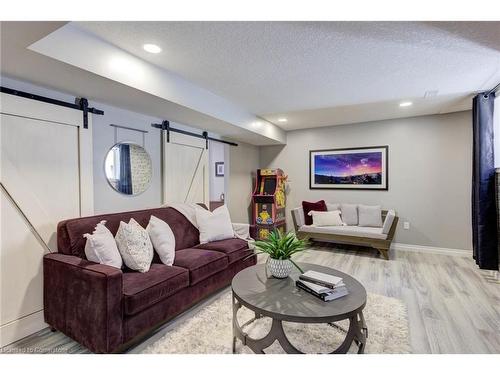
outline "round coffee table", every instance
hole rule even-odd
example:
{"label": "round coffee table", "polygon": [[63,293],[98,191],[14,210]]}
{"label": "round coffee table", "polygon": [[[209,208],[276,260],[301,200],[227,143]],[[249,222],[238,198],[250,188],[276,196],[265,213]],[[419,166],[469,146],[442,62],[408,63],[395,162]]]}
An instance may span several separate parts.
{"label": "round coffee table", "polygon": [[[317,323],[327,323],[333,327],[345,332],[345,340],[330,354],[347,353],[353,342],[357,345],[359,354],[364,352],[367,335],[367,330],[362,311],[365,306],[367,296],[365,288],[354,278],[337,270],[322,266],[304,263],[300,263],[300,267],[305,271],[312,270],[334,275],[342,278],[350,294],[333,301],[326,302],[298,288],[295,283],[299,276],[299,271],[295,269],[287,279],[277,279],[267,275],[265,264],[258,264],[247,268],[239,272],[232,280],[233,326],[233,354],[238,339],[256,353],[264,353],[264,349],[268,347],[277,340],[286,353],[303,353],[292,345],[284,332],[282,322]],[[265,337],[258,339],[251,338],[242,329],[261,317],[272,317],[272,327]],[[255,312],[255,317],[241,325],[237,322],[237,311],[243,306]],[[334,322],[349,319],[349,329],[343,329]]]}

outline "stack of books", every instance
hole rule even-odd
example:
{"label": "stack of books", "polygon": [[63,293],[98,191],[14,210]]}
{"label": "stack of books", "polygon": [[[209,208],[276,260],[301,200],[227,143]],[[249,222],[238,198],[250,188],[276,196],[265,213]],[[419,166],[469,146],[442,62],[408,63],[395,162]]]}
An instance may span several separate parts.
{"label": "stack of books", "polygon": [[348,294],[348,291],[344,283],[342,278],[327,274],[315,271],[306,271],[304,274],[300,275],[298,280],[296,282],[297,287],[298,287],[323,300],[324,301],[331,301],[342,297]]}

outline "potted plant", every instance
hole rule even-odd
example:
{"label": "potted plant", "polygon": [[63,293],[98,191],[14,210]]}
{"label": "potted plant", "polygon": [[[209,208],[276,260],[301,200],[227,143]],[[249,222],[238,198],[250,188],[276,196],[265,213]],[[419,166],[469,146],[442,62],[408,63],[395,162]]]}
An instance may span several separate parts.
{"label": "potted plant", "polygon": [[276,278],[285,278],[289,276],[294,265],[301,273],[303,273],[302,269],[290,258],[295,254],[305,250],[307,246],[308,242],[306,239],[298,239],[296,235],[292,232],[284,234],[280,230],[275,230],[270,233],[268,239],[261,241],[256,241],[255,244],[256,249],[258,250],[256,254],[268,254],[269,257],[266,263],[271,274]]}

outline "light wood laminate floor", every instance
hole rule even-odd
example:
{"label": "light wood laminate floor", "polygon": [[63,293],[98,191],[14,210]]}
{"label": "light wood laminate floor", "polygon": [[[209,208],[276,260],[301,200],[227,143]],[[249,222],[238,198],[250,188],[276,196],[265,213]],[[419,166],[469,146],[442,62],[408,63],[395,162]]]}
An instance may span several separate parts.
{"label": "light wood laminate floor", "polygon": [[[500,353],[500,284],[488,280],[469,257],[465,257],[407,251],[390,251],[390,261],[383,260],[373,250],[340,250],[328,245],[315,244],[315,247],[297,256],[298,261],[320,264],[338,269],[351,275],[359,280],[369,292],[401,299],[406,303],[408,310],[410,341],[413,353]],[[82,353],[87,351],[79,345],[62,334],[46,329],[4,348],[4,352],[21,352]],[[218,297],[218,293],[178,317],[155,332],[146,340],[129,351],[136,354]]]}

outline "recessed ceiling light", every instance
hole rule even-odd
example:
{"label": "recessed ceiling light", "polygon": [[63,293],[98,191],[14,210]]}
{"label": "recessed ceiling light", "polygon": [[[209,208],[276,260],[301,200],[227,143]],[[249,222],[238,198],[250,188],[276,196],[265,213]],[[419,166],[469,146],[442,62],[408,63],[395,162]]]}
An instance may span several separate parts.
{"label": "recessed ceiling light", "polygon": [[401,107],[407,107],[412,105],[413,103],[409,101],[405,101],[407,102],[402,102],[398,105]]}
{"label": "recessed ceiling light", "polygon": [[158,45],[152,44],[144,44],[143,47],[144,50],[150,53],[157,54],[161,52],[162,50]]}
{"label": "recessed ceiling light", "polygon": [[289,121],[285,118],[280,118],[276,121],[281,122],[283,123]]}

